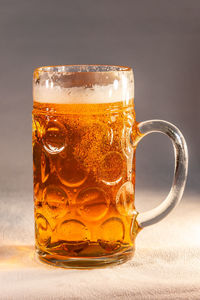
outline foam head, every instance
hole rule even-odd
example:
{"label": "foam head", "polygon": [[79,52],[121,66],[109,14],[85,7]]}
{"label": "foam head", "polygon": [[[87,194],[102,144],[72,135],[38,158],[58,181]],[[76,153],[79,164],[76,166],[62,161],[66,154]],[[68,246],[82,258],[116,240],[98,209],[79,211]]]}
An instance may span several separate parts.
{"label": "foam head", "polygon": [[127,106],[134,97],[134,81],[132,69],[127,67],[113,66],[96,66],[86,65],[78,66],[66,66],[44,67],[39,68],[34,71],[33,82],[33,97],[34,101],[41,103],[68,104],[86,104],[124,102]]}

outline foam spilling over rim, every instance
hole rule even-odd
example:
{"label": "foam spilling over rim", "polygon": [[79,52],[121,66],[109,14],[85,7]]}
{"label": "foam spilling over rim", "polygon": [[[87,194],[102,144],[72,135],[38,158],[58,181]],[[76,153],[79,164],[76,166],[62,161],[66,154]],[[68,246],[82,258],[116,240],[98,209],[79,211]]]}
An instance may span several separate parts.
{"label": "foam spilling over rim", "polygon": [[129,104],[130,100],[134,98],[134,85],[132,84],[127,87],[122,86],[113,84],[105,86],[94,85],[92,88],[76,87],[69,88],[65,88],[58,86],[52,86],[38,85],[34,84],[33,89],[33,98],[35,102],[43,103],[62,104],[94,104],[122,102]]}

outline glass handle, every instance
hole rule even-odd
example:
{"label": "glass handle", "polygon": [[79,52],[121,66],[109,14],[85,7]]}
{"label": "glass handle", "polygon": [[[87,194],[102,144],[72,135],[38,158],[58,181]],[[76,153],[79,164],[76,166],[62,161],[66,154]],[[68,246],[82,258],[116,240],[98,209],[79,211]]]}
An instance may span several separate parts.
{"label": "glass handle", "polygon": [[133,147],[136,147],[139,141],[145,136],[150,133],[155,132],[159,132],[167,135],[171,140],[174,148],[175,164],[174,174],[172,186],[170,191],[168,195],[164,201],[154,209],[138,214],[137,219],[138,225],[142,228],[153,224],[158,222],[168,215],[172,210],[180,201],[182,197],[184,190],[186,180],[187,176],[188,164],[188,152],[186,143],[184,138],[182,134],[177,127],[170,123],[162,120],[150,120],[139,123],[137,126],[138,131],[134,140],[131,135],[130,140]]}

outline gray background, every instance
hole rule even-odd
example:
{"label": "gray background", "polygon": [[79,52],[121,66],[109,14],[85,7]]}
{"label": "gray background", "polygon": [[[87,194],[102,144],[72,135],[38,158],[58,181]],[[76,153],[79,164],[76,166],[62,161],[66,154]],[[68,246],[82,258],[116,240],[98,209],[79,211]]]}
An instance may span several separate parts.
{"label": "gray background", "polygon": [[[32,161],[31,136],[32,82],[32,73],[35,67],[43,65],[64,64],[113,64],[128,65],[134,68],[136,92],[135,98],[137,117],[137,121],[156,118],[168,120],[178,126],[184,134],[189,147],[190,163],[187,192],[198,192],[200,174],[198,148],[200,145],[199,136],[200,56],[200,1],[188,0],[137,0],[103,0],[99,1],[91,0],[74,1],[36,0],[32,1],[22,0],[15,1],[1,0],[0,5],[0,43],[1,47],[0,96],[1,101],[0,112],[0,194],[14,193],[23,194],[32,192]],[[144,139],[138,147],[137,156],[137,191],[160,190],[164,193],[169,189],[173,172],[173,150],[170,142],[164,135],[152,134]]]}

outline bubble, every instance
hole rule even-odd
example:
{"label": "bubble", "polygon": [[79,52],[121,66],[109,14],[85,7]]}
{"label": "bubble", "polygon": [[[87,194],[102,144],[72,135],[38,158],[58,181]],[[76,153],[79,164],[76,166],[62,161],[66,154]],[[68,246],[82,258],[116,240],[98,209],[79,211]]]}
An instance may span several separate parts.
{"label": "bubble", "polygon": [[132,182],[130,182],[128,181],[121,186],[117,193],[116,198],[116,205],[117,209],[121,215],[130,216],[132,216],[136,214],[134,203],[134,188]]}
{"label": "bubble", "polygon": [[56,120],[51,120],[53,121],[49,121],[48,125],[47,125],[45,134],[42,139],[44,148],[48,153],[53,154],[57,154],[61,152],[65,149],[66,145],[66,141],[67,137],[66,134],[66,130],[64,126],[59,122]]}
{"label": "bubble", "polygon": [[42,214],[38,213],[35,218],[35,227],[36,241],[37,241],[39,245],[43,246],[47,246],[50,244],[51,238],[51,229],[49,224],[47,220]]}
{"label": "bubble", "polygon": [[[102,131],[100,132],[102,132],[101,148],[102,152],[105,151],[109,151],[111,147],[111,146],[113,143],[114,137],[114,133],[112,128],[108,128],[110,127],[104,125],[104,127],[102,127]],[[105,133],[103,134],[102,134],[103,132]]]}
{"label": "bubble", "polygon": [[87,173],[81,167],[79,162],[71,155],[67,156],[69,157],[63,158],[61,157],[57,158],[56,163],[56,168],[57,174],[62,184],[63,184],[68,187],[76,187],[80,186],[84,183],[87,178]]}
{"label": "bubble", "polygon": [[57,235],[60,240],[62,240],[70,242],[75,242],[86,241],[90,239],[90,233],[86,226],[81,222],[77,220],[73,219],[69,219],[71,220],[66,220],[60,224],[60,225],[57,229]]}
{"label": "bubble", "polygon": [[100,151],[109,151],[111,146],[113,142],[113,129],[111,128],[109,128],[108,124],[104,123],[99,121],[99,122],[94,123],[89,125],[89,128],[87,128],[87,133],[84,137],[88,137],[91,142],[95,147],[97,149]]}
{"label": "bubble", "polygon": [[55,185],[50,185],[46,187],[43,192],[43,197],[45,205],[47,212],[50,216],[55,218],[59,218],[63,217],[66,213],[68,206],[69,206],[68,197],[66,193],[62,188],[62,187]]}
{"label": "bubble", "polygon": [[45,152],[43,150],[41,153],[41,179],[43,183],[48,179],[50,172],[50,164],[49,159]]}
{"label": "bubble", "polygon": [[100,227],[100,235],[99,244],[104,250],[109,251],[118,250],[121,246],[121,244],[124,238],[125,232],[125,228],[123,223],[121,219],[116,217],[112,217],[103,222]]}
{"label": "bubble", "polygon": [[104,156],[100,166],[99,173],[99,175],[101,179],[105,184],[110,185],[114,185],[118,183],[119,183],[122,178],[122,175],[124,166],[124,162],[122,156],[119,152],[118,152],[113,151],[108,153]]}
{"label": "bubble", "polygon": [[73,154],[76,159],[81,162],[81,163],[84,168],[88,173],[92,172],[96,177],[99,169],[99,165],[102,159],[102,155],[106,153],[111,150],[111,145],[113,142],[113,131],[109,127],[106,122],[98,121],[100,119],[93,117],[85,121],[81,131],[80,141],[74,145]]}
{"label": "bubble", "polygon": [[108,210],[110,201],[109,200],[105,193],[102,189],[95,187],[91,187],[93,188],[88,188],[81,191],[78,195],[76,199],[76,201],[78,208],[79,214],[85,219],[89,221],[95,221],[100,219],[104,217],[106,214]]}

